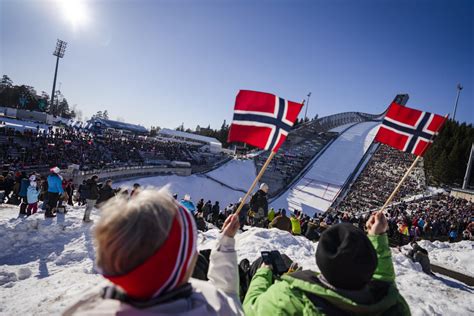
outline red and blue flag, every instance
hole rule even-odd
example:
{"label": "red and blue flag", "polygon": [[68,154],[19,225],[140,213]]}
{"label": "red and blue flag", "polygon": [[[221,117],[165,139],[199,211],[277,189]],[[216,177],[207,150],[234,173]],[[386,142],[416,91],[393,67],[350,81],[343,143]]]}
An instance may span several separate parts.
{"label": "red and blue flag", "polygon": [[228,142],[242,142],[266,150],[278,151],[278,150],[285,140],[300,112],[302,108],[303,104],[289,101],[269,93],[245,90],[240,90],[236,98],[233,120],[229,131]]}
{"label": "red and blue flag", "polygon": [[422,157],[433,141],[435,136],[439,131],[447,119],[439,115],[410,108],[400,105],[394,102],[390,106],[385,116],[377,134],[375,140],[405,152],[408,152]]}

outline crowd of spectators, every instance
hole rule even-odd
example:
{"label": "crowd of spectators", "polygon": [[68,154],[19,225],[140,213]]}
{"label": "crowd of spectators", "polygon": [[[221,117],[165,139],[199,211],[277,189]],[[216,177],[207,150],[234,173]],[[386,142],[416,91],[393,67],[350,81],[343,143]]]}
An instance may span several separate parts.
{"label": "crowd of spectators", "polygon": [[[351,187],[349,192],[337,207],[338,211],[353,213],[372,210],[381,207],[390,195],[406,171],[415,159],[414,155],[400,151],[386,145],[381,144],[374,154],[365,168]],[[423,168],[419,164],[408,177],[396,195],[393,201],[399,201],[406,197],[422,194],[425,190],[426,186]]]}
{"label": "crowd of spectators", "polygon": [[77,164],[81,170],[87,170],[161,163],[177,160],[199,165],[206,164],[207,160],[197,154],[200,145],[194,145],[183,143],[159,141],[151,138],[130,135],[126,136],[109,135],[105,134],[99,135],[79,131],[72,128],[58,128],[46,130],[27,130],[21,132],[3,128],[0,131],[0,166],[6,166],[8,170],[18,170],[47,168],[53,166],[60,166],[65,167],[71,164]]}
{"label": "crowd of spectators", "polygon": [[433,240],[437,239],[455,241],[462,239],[473,240],[473,235],[474,225],[472,221],[473,215],[473,204],[463,199],[455,198],[446,194],[440,194],[433,197],[425,198],[421,200],[409,202],[403,202],[397,205],[392,206],[388,211],[389,215],[389,235],[398,238],[399,244],[403,244],[409,241],[415,241],[420,238]]}

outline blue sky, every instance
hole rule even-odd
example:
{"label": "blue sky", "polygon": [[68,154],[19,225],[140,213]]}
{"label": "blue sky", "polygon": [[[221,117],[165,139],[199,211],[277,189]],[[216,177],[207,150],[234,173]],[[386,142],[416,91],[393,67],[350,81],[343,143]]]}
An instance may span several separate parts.
{"label": "blue sky", "polygon": [[347,111],[382,112],[398,92],[410,93],[409,106],[441,114],[451,113],[456,95],[456,83],[461,82],[463,86],[456,119],[474,123],[474,1],[466,0],[427,1],[413,0],[391,1],[387,0],[359,1],[352,0],[300,1],[160,1],[121,0],[79,1],[79,8],[67,13],[61,0],[0,0],[1,54],[0,64],[1,74],[8,74],[16,84],[30,84],[40,91],[51,92],[55,60],[52,54],[57,37],[69,42],[64,59],[60,63],[58,78],[62,91],[71,105],[77,104],[87,118],[98,110],[108,109],[112,119],[120,118],[147,126],[176,127],[182,123],[193,129],[198,125],[219,128],[224,119],[231,121],[234,99],[239,89],[250,89],[274,93],[291,100],[300,101],[311,91],[308,116],[325,115]]}

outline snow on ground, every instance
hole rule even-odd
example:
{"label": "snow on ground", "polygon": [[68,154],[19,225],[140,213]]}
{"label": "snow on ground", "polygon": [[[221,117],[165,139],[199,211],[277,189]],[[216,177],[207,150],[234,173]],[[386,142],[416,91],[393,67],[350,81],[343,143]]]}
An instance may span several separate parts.
{"label": "snow on ground", "polygon": [[252,183],[256,176],[256,170],[255,165],[253,159],[247,159],[243,160],[239,159],[233,159],[228,162],[222,166],[212,171],[207,173],[206,175],[223,183],[233,188],[242,190],[246,192],[250,187]]}
{"label": "snow on ground", "polygon": [[[432,263],[441,267],[455,271],[469,276],[474,277],[474,243],[471,241],[462,241],[455,243],[450,243],[437,241],[431,242],[424,240],[418,241],[418,244],[429,252],[429,256]],[[404,246],[408,249],[412,248],[409,246]]]}
{"label": "snow on ground", "polygon": [[463,283],[440,274],[433,277],[422,272],[421,266],[410,259],[401,253],[393,254],[393,260],[395,268],[397,287],[407,302],[410,307],[412,315],[474,315],[474,307],[472,300],[474,292],[474,288],[468,286]]}
{"label": "snow on ground", "polygon": [[[54,219],[44,219],[44,214],[35,214],[28,218],[18,218],[19,207],[0,205],[0,315],[37,315],[58,314],[82,295],[84,291],[103,282],[102,278],[92,269],[95,256],[91,236],[91,224],[82,224],[83,207],[71,209],[66,215],[60,214]],[[95,221],[98,217],[98,211],[94,210],[91,217]]]}
{"label": "snow on ground", "polygon": [[303,177],[286,192],[270,205],[276,208],[295,209],[301,210],[308,215],[313,216],[315,212],[323,212],[327,210],[333,202],[347,179],[354,170],[357,165],[372,142],[378,129],[379,122],[363,122],[355,125],[339,136],[319,158]]}
{"label": "snow on ground", "polygon": [[[57,315],[80,298],[87,290],[99,288],[107,283],[95,272],[93,263],[95,258],[91,231],[94,224],[82,224],[83,207],[74,207],[65,215],[60,214],[56,219],[44,219],[43,214],[34,215],[28,218],[18,218],[18,207],[0,205],[0,315]],[[394,250],[394,261],[398,287],[410,306],[413,315],[466,315],[473,314],[472,299],[474,289],[457,281],[441,275],[432,277],[422,273],[420,265]],[[318,270],[315,261],[316,244],[303,237],[297,237],[276,229],[249,228],[249,230],[236,236],[239,260],[246,258],[253,262],[262,250],[278,250],[298,262],[306,269]],[[455,244],[436,242],[432,243],[423,241],[421,245],[430,251],[434,262],[443,261],[445,267],[459,271],[468,269],[472,270],[472,263],[467,259],[473,257],[473,242],[463,242]],[[199,234],[200,249],[212,248],[218,236],[217,228]],[[92,219],[97,220],[101,211],[93,210]]]}

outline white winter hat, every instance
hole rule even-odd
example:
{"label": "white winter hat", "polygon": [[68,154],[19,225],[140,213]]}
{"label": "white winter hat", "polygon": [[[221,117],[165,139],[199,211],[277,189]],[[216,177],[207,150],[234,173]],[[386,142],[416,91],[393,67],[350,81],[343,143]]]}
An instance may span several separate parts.
{"label": "white winter hat", "polygon": [[50,169],[50,171],[56,174],[57,174],[61,171],[59,167],[56,166],[56,167]]}
{"label": "white winter hat", "polygon": [[267,192],[269,188],[267,184],[266,183],[262,183],[260,186],[260,190],[265,191],[263,192]]}
{"label": "white winter hat", "polygon": [[189,194],[185,194],[184,199],[186,201],[190,201],[191,199],[191,198]]}

